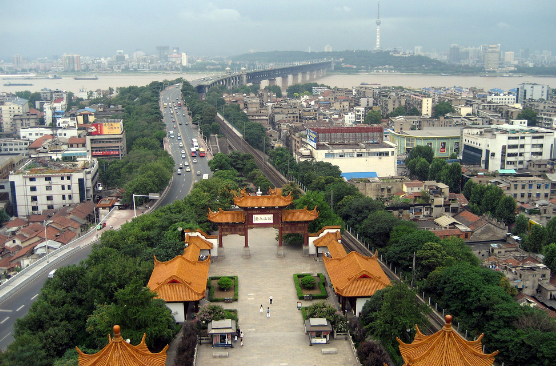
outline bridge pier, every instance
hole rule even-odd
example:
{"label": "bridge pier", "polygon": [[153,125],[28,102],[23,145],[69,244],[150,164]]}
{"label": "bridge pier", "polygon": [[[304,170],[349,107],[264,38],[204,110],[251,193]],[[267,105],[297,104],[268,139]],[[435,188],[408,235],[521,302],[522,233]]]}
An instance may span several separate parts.
{"label": "bridge pier", "polygon": [[303,84],[308,82],[309,78],[308,72],[301,72],[301,83]]}
{"label": "bridge pier", "polygon": [[271,86],[275,86],[276,84],[276,78],[269,78],[268,81],[268,85]]}
{"label": "bridge pier", "polygon": [[283,95],[285,93],[287,89],[290,84],[289,83],[289,79],[291,75],[281,76],[281,87]]}

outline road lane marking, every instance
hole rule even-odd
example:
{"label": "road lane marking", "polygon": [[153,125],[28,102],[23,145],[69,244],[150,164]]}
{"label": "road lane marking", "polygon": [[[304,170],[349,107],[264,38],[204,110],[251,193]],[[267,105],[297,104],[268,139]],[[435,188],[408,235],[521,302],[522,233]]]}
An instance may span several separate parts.
{"label": "road lane marking", "polygon": [[0,338],[0,343],[6,339],[7,337],[11,335],[11,332],[8,333],[8,334],[1,339]]}
{"label": "road lane marking", "polygon": [[34,295],[31,299],[32,300],[33,300],[37,297],[38,297],[39,294]]}
{"label": "road lane marking", "polygon": [[25,307],[25,305],[21,305],[16,311],[16,312],[20,310],[24,307]]}
{"label": "road lane marking", "polygon": [[0,312],[13,312],[13,310],[4,309],[0,309]]}
{"label": "road lane marking", "polygon": [[0,324],[2,324],[7,321],[10,317],[6,317],[3,321],[0,322]]}

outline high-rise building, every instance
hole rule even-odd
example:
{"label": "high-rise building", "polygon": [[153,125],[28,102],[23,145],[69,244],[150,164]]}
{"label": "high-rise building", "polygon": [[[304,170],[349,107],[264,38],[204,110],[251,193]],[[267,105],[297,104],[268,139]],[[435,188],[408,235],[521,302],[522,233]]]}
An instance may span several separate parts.
{"label": "high-rise building", "polygon": [[186,53],[182,53],[181,56],[181,65],[183,66],[187,66],[188,64],[187,57]]}
{"label": "high-rise building", "polygon": [[23,62],[21,55],[17,54],[16,53],[13,57],[13,67],[17,69],[20,68]]}
{"label": "high-rise building", "polygon": [[328,44],[324,47],[324,52],[332,52],[332,46]]}
{"label": "high-rise building", "polygon": [[417,55],[422,55],[423,51],[422,53],[422,46],[414,46],[414,54]]}
{"label": "high-rise building", "polygon": [[460,49],[459,45],[455,44],[452,44],[450,48],[449,55],[449,61],[453,63],[460,63]]}
{"label": "high-rise building", "polygon": [[517,92],[517,103],[522,103],[527,100],[539,100],[541,99],[548,100],[548,92],[550,89],[550,85],[544,85],[533,83],[523,83],[518,85]]}
{"label": "high-rise building", "polygon": [[505,52],[504,59],[505,63],[510,64],[514,61],[514,52],[508,51],[510,52]]}
{"label": "high-rise building", "polygon": [[80,56],[81,55],[73,54],[65,54],[62,56],[63,68],[64,66],[64,71],[81,71]]}
{"label": "high-rise building", "polygon": [[380,1],[378,1],[378,10],[376,23],[377,27],[376,45],[375,49],[377,50],[381,50],[380,41],[380,26],[381,22],[380,17]]}
{"label": "high-rise building", "polygon": [[500,58],[500,51],[499,46],[495,45],[489,45],[485,52],[484,57],[484,63],[485,71],[494,71],[498,70],[499,66]]}

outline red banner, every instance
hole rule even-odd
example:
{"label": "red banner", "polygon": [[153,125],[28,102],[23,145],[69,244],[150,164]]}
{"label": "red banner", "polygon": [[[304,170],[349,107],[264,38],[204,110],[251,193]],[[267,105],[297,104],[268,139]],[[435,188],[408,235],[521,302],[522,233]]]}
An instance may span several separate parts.
{"label": "red banner", "polygon": [[119,155],[119,151],[98,151],[96,152],[92,152],[93,157],[94,156],[111,155]]}

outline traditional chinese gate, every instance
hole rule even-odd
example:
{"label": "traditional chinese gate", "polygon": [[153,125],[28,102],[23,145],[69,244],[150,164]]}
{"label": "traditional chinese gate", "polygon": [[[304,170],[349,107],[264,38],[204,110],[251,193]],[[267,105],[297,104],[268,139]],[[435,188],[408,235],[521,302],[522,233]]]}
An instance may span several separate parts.
{"label": "traditional chinese gate", "polygon": [[282,238],[284,234],[293,233],[297,233],[302,235],[304,239],[304,246],[308,245],[308,224],[319,217],[315,207],[311,212],[306,208],[302,209],[286,210],[285,208],[291,204],[293,200],[291,193],[287,196],[281,196],[281,188],[271,189],[269,195],[248,195],[244,189],[239,197],[234,197],[234,204],[243,210],[225,211],[220,209],[216,213],[209,209],[208,217],[209,221],[216,223],[219,227],[218,234],[218,246],[222,248],[222,238],[224,235],[235,234],[241,235],[245,237],[245,248],[249,248],[248,241],[248,230],[252,228],[272,227],[279,230],[279,247],[282,247]]}

